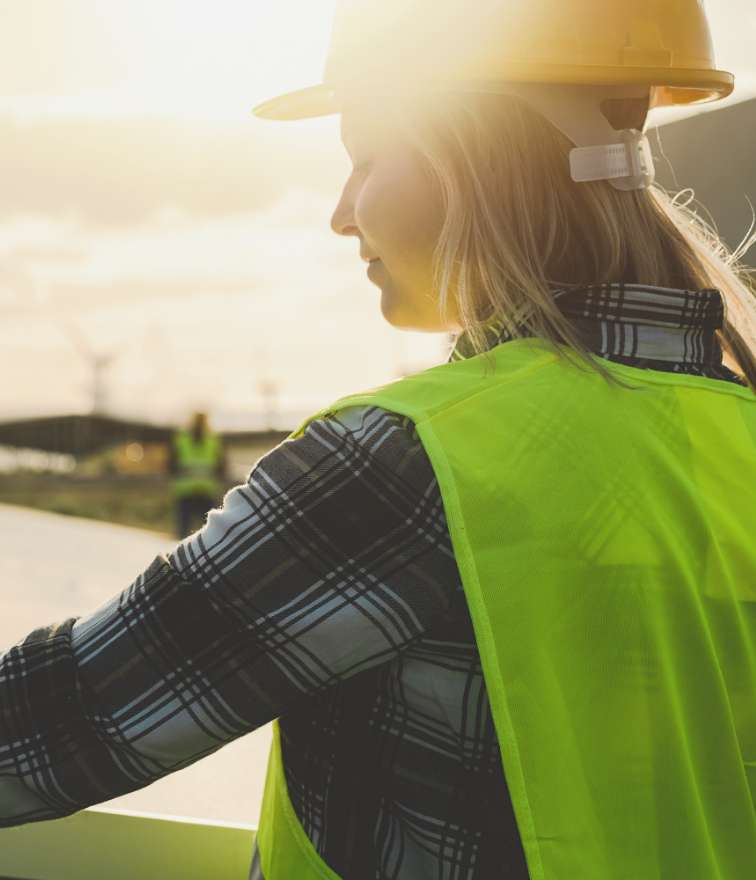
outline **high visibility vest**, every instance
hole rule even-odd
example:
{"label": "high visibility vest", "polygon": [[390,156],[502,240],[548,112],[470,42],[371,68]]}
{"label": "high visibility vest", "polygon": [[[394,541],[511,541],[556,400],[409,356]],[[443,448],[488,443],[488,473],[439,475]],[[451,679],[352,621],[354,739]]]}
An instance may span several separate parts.
{"label": "high visibility vest", "polygon": [[184,429],[177,432],[174,439],[178,469],[178,474],[173,483],[174,496],[181,497],[197,494],[216,496],[220,493],[221,485],[215,476],[216,469],[222,453],[220,441],[217,435],[208,432],[197,442],[192,433]]}
{"label": "high visibility vest", "polygon": [[[481,355],[438,366],[361,394],[350,395],[307,419],[290,437],[300,436],[311,420],[350,405],[376,405],[412,418],[436,475],[474,629],[509,791],[532,880],[745,880],[756,875],[756,395],[748,388],[705,377],[634,368],[604,360],[604,366],[634,390],[612,386],[594,370],[564,362],[539,339],[516,339],[493,348],[496,370],[484,375]],[[297,819],[287,792],[276,720],[258,834],[261,863],[266,880],[339,878],[318,854]]]}

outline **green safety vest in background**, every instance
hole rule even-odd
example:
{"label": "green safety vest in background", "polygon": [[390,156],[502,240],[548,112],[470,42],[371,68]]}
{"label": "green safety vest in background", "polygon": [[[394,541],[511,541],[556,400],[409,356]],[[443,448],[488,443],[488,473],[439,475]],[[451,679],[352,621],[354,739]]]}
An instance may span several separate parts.
{"label": "green safety vest in background", "polygon": [[208,433],[197,442],[188,430],[180,430],[173,439],[179,473],[173,482],[173,491],[177,498],[198,494],[218,496],[222,487],[215,475],[222,452],[220,440],[216,434]]}
{"label": "green safety vest in background", "polygon": [[[300,437],[309,421],[351,405],[375,405],[411,417],[438,479],[453,546],[473,622],[507,782],[531,880],[743,880],[756,874],[756,396],[750,389],[710,378],[634,368],[603,360],[604,365],[637,391],[610,386],[596,371],[562,362],[540,339],[517,339],[493,348],[497,370],[485,377],[481,355],[441,365],[363,393],[348,396],[312,416],[289,436]],[[318,854],[297,819],[287,791],[276,720],[257,840],[265,880],[340,879]]]}

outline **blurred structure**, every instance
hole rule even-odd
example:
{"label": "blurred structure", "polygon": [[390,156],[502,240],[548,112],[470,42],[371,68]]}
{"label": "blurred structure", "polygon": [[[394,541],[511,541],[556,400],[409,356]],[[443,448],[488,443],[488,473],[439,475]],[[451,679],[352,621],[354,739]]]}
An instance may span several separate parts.
{"label": "blurred structure", "polygon": [[[80,458],[103,450],[133,443],[139,443],[145,446],[157,443],[169,444],[175,432],[175,427],[110,416],[76,415],[55,415],[37,418],[12,419],[0,422],[0,445],[18,448],[29,448],[48,452],[68,454]],[[289,430],[264,431],[254,430],[238,430],[222,432],[223,446],[239,449],[242,454],[259,454],[259,450],[270,449],[288,436]]]}
{"label": "blurred structure", "polygon": [[30,448],[48,452],[69,454],[79,458],[122,444],[137,442],[143,444],[169,442],[173,429],[169,427],[99,415],[61,415],[37,418],[10,420],[0,423],[0,444],[18,448]]}
{"label": "blurred structure", "polygon": [[173,478],[173,492],[176,515],[176,535],[180,540],[203,525],[208,511],[220,503],[226,467],[224,448],[220,437],[211,430],[206,412],[194,412],[189,427],[178,430],[173,438],[169,460],[169,471]]}

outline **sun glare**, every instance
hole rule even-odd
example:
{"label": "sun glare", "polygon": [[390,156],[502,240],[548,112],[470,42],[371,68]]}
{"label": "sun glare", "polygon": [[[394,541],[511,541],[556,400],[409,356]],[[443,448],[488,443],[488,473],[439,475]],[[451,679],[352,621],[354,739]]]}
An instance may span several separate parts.
{"label": "sun glare", "polygon": [[[39,8],[19,4],[12,14],[11,29],[18,39],[0,38],[5,60],[0,63],[0,71],[12,66],[14,77],[5,77],[0,105],[22,113],[65,113],[112,116],[154,113],[200,118],[241,118],[256,104],[284,91],[310,86],[321,80],[328,44],[335,1],[280,0],[272,5],[243,0],[216,0],[215,4],[184,0],[130,0],[102,0],[77,6],[79,18],[68,26],[64,40],[56,40],[50,31],[54,19],[62,27],[68,19],[50,4],[51,25],[43,32],[38,31]],[[35,52],[16,50],[14,46],[27,45],[34,39]],[[38,64],[40,55],[48,59],[45,65]]]}
{"label": "sun glare", "polygon": [[144,59],[138,80],[138,91],[144,100],[172,105],[174,112],[194,116],[237,116],[241,107],[248,111],[256,103],[281,92],[314,84],[320,81],[327,48],[334,2],[279,2],[274,4],[252,3],[247,0],[225,0],[211,4],[170,0],[166,3],[143,2],[124,5],[130,19],[131,39]]}

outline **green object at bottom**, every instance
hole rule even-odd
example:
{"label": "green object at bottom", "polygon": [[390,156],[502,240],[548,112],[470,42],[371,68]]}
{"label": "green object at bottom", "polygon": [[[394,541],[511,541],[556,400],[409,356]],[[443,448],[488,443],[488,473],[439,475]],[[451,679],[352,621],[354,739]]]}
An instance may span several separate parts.
{"label": "green object at bottom", "polygon": [[[497,369],[485,376],[481,356],[438,366],[363,394],[350,395],[307,419],[291,436],[299,436],[311,420],[351,405],[375,405],[411,417],[438,479],[455,554],[473,621],[506,779],[532,880],[742,880],[756,875],[756,627],[756,397],[751,390],[724,381],[602,363],[632,389],[611,386],[597,372],[565,362],[539,340],[510,341],[493,349]],[[314,850],[289,801],[277,735],[271,755],[259,831],[260,854],[266,880],[338,878]]]}
{"label": "green object at bottom", "polygon": [[27,880],[208,880],[247,880],[255,837],[254,828],[235,824],[205,820],[158,816],[154,814],[94,808],[84,810],[60,819],[28,823],[21,826],[0,829],[0,878],[23,878]]}

